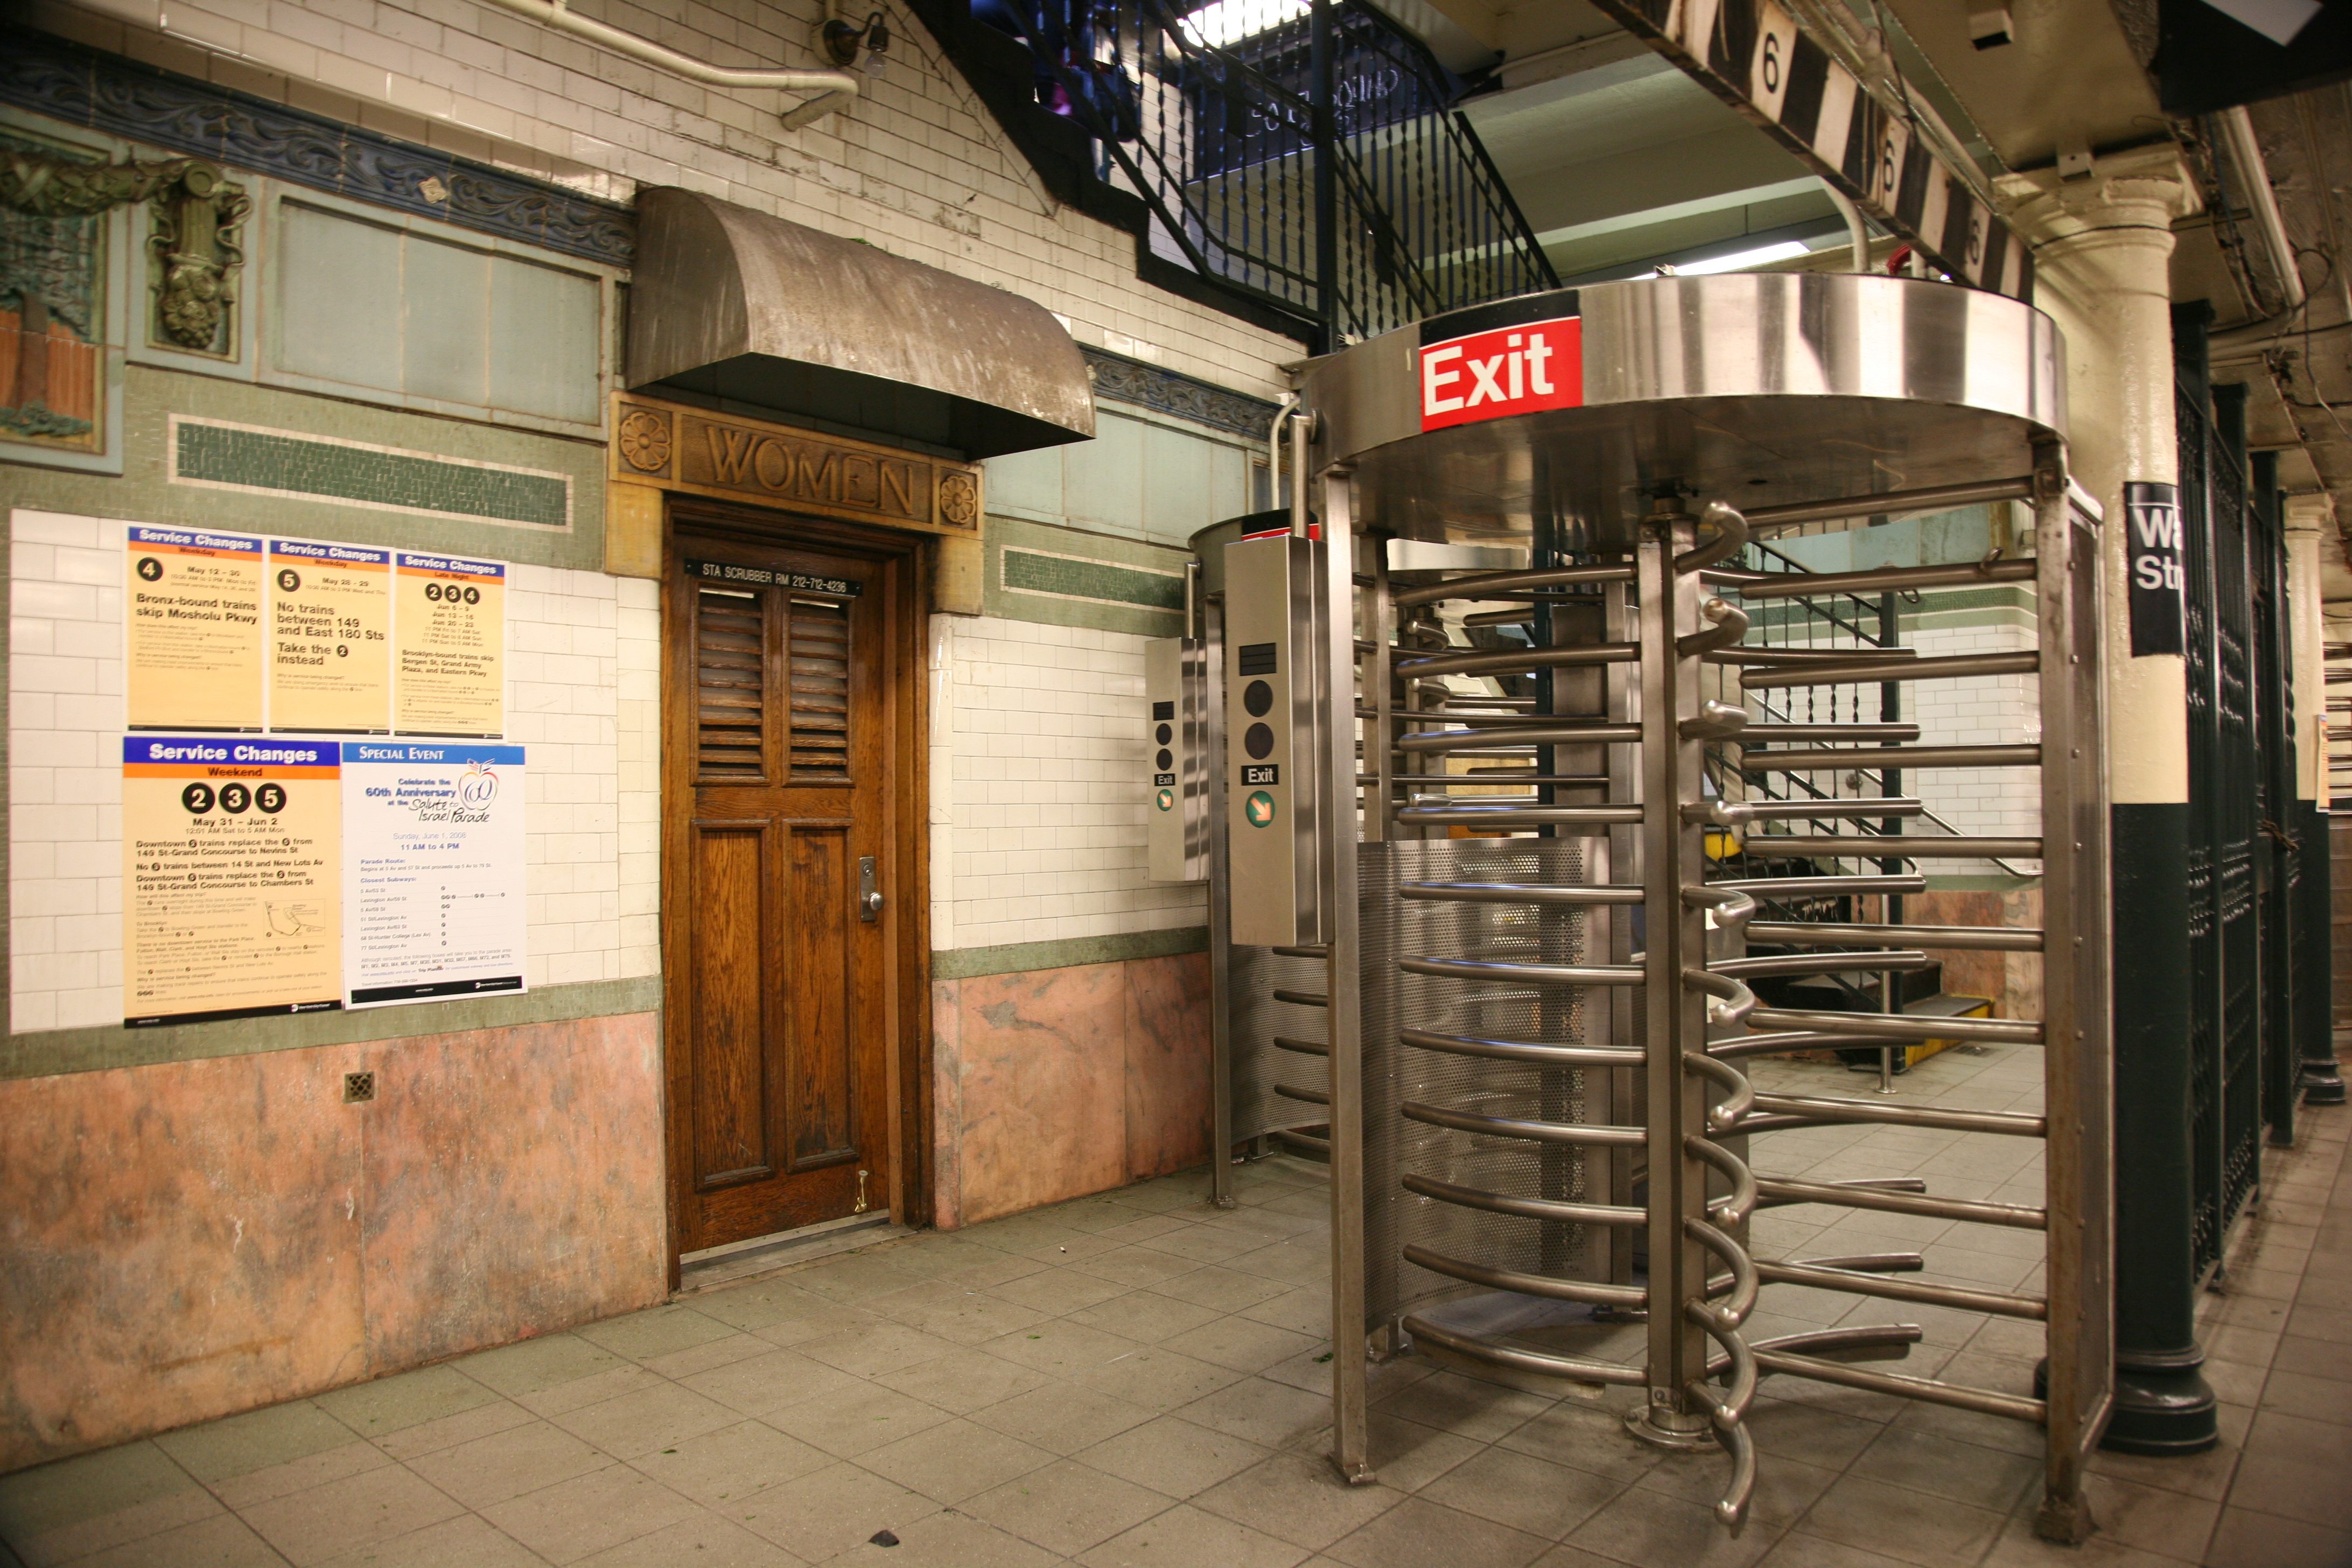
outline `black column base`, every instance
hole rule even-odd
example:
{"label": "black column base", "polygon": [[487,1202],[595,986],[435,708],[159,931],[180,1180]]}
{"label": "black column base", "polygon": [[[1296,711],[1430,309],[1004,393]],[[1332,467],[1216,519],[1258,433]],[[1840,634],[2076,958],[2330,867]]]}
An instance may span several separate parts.
{"label": "black column base", "polygon": [[2121,1452],[2159,1456],[2187,1455],[2209,1450],[2219,1444],[2218,1399],[2201,1374],[2202,1352],[2192,1349],[2181,1356],[2118,1358],[2114,1412],[2102,1440],[2102,1447]]}
{"label": "black column base", "polygon": [[2310,1105],[2337,1105],[2347,1103],[2347,1089],[2341,1072],[2333,1059],[2324,1060],[2306,1058],[2300,1064],[2297,1083],[2304,1103]]}

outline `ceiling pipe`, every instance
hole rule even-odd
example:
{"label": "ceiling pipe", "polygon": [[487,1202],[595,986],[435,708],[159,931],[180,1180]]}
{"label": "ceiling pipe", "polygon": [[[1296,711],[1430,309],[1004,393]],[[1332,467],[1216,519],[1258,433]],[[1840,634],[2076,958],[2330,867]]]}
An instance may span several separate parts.
{"label": "ceiling pipe", "polygon": [[1822,183],[1823,189],[1845,223],[1852,249],[1852,270],[1858,275],[1871,272],[1869,238],[1864,218],[1855,203],[1828,180],[1824,178]]}
{"label": "ceiling pipe", "polygon": [[859,79],[850,71],[833,69],[741,68],[717,66],[573,12],[563,0],[488,0],[488,4],[679,76],[711,86],[754,90],[770,89],[814,95],[780,115],[784,129],[799,129],[846,105],[860,95]]}
{"label": "ceiling pipe", "polygon": [[2293,246],[2289,239],[2248,110],[2242,106],[2225,110],[2213,116],[2213,123],[2246,188],[2246,198],[2272,265],[2279,275],[2285,300],[2280,314],[2291,313],[2306,304],[2307,296]]}

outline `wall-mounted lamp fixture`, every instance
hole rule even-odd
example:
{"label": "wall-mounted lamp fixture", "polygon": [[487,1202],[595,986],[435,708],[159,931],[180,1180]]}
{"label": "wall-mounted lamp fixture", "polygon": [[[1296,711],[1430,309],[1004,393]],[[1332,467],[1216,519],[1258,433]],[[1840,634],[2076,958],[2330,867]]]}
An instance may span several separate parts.
{"label": "wall-mounted lamp fixture", "polygon": [[818,27],[818,47],[825,58],[838,68],[848,68],[856,65],[861,50],[866,54],[866,69],[878,73],[889,47],[890,37],[883,12],[876,9],[862,23],[838,16],[826,19]]}

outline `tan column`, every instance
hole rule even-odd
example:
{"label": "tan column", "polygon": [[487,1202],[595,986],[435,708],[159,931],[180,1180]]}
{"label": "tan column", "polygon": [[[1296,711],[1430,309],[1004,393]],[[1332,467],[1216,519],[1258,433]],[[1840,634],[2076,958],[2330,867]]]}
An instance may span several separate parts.
{"label": "tan column", "polygon": [[2066,339],[2070,464],[2074,477],[2105,509],[2107,658],[2112,799],[2117,804],[2183,802],[2189,797],[2184,660],[2179,656],[2130,657],[2123,485],[2127,481],[2178,483],[2169,273],[2172,221],[2197,209],[2196,187],[2178,150],[2168,144],[2098,159],[2091,174],[2062,182],[2053,171],[2004,177],[2001,193],[2017,204],[2007,221],[2035,247],[2035,304],[2056,320]]}
{"label": "tan column", "polygon": [[2320,552],[2336,536],[2333,498],[2326,493],[2287,497],[2284,513],[2287,557],[2291,673],[2295,700],[2296,766],[2294,793],[2298,800],[2315,802],[2322,811],[2329,809],[2329,785],[2325,710],[2326,694]]}
{"label": "tan column", "polygon": [[2218,1398],[2203,1378],[2195,1323],[2193,1067],[2189,1022],[2202,1003],[2191,982],[2189,889],[2183,849],[2191,817],[2185,658],[2179,655],[2131,656],[2126,483],[2179,484],[2169,279],[2170,224],[2195,205],[2195,184],[2170,144],[2099,159],[2089,175],[2062,182],[2053,172],[2004,180],[2012,225],[2036,247],[2036,303],[2056,320],[2067,339],[2070,464],[2074,479],[2102,505],[2109,739],[2114,1056],[2116,1397],[2105,1444],[2150,1455],[2200,1452],[2219,1441]]}

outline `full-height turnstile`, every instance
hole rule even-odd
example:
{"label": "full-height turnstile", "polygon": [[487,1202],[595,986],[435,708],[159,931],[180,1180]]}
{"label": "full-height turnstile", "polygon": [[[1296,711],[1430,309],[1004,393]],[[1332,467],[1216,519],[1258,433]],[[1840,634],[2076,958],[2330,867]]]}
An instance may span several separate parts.
{"label": "full-height turnstile", "polygon": [[[2106,867],[2098,511],[2065,473],[2063,345],[2048,320],[2014,301],[1955,286],[1853,276],[1780,275],[1646,279],[1508,300],[1359,344],[1309,367],[1296,425],[1294,507],[1204,537],[1192,671],[1171,712],[1200,713],[1198,770],[1159,795],[1154,831],[1190,837],[1210,866],[1221,1146],[1274,1129],[1328,1152],[1333,1213],[1335,1464],[1367,1480],[1366,1362],[1409,1350],[1517,1376],[1643,1388],[1627,1426],[1663,1447],[1723,1446],[1733,1461],[1718,1517],[1741,1522],[1758,1464],[1743,1422],[1760,1376],[1802,1377],[2014,1417],[2046,1429],[2045,1536],[2086,1535],[2080,1477],[2112,1398]],[[1902,647],[1819,654],[1748,639],[1775,598],[1983,582],[2032,584],[2039,646],[2028,651],[1923,658]],[[1809,1047],[1898,1045],[1931,1037],[2038,1047],[2044,1103],[2034,1114],[1756,1092],[1742,1058]],[[2042,1324],[2047,1349],[2031,1394],[1853,1363],[1920,1339],[1901,1324],[1748,1339],[1759,1290],[1782,1282]],[[1750,1215],[1777,1204],[1818,1204],[2045,1234],[2045,1259],[2031,1291],[1912,1279],[1919,1257],[1758,1257]],[[1809,1183],[1773,1175],[1772,1131],[1858,1121],[2041,1140],[2041,1197],[1938,1194],[1916,1178]],[[1747,542],[1798,526],[1981,503],[2015,502],[2032,517],[2031,556],[1794,578],[1740,569]],[[1916,725],[1793,720],[1790,694],[1824,687],[2028,676],[2040,701],[2038,744],[1916,746]],[[1971,837],[1918,831],[1919,801],[1842,787],[1863,769],[2038,768],[2041,837]],[[1940,949],[2038,950],[2044,977],[2040,1017],[1927,1020],[1904,1014],[1893,976]],[[1891,899],[1926,887],[1912,868],[1995,858],[2041,862],[2042,929],[1900,925]],[[1759,1006],[1750,980],[1848,971],[1888,975],[1881,1012]],[[1879,921],[1770,919],[1791,892],[1882,903]],[[1727,834],[1803,879],[1708,874]]]}

